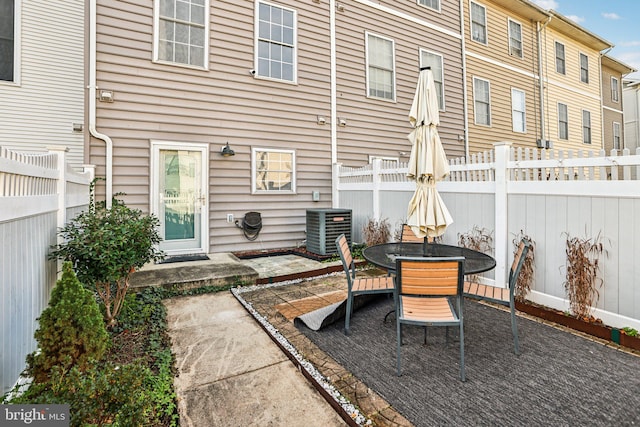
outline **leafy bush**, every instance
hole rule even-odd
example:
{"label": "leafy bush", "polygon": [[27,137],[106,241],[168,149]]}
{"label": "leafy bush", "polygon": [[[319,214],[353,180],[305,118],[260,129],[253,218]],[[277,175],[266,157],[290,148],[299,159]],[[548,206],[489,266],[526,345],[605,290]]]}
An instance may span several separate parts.
{"label": "leafy bush", "polygon": [[54,259],[71,260],[81,282],[95,290],[104,304],[106,322],[110,327],[115,324],[129,287],[129,275],[150,261],[158,261],[165,256],[155,247],[161,240],[157,230],[159,226],[159,220],[154,215],[145,215],[139,210],[129,208],[120,200],[113,198],[111,207],[107,209],[106,202],[94,202],[94,184],[91,189],[90,205],[88,211],[82,212],[62,228],[59,233],[65,242],[56,246],[49,256]]}
{"label": "leafy bush", "polygon": [[51,369],[56,366],[65,371],[74,366],[80,372],[86,370],[91,360],[100,360],[107,349],[109,341],[101,313],[92,293],[84,288],[74,273],[70,262],[64,262],[62,278],[54,286],[48,307],[42,313],[39,319],[39,326],[34,335],[39,345],[39,351],[27,355],[28,374],[40,383],[48,380]]}

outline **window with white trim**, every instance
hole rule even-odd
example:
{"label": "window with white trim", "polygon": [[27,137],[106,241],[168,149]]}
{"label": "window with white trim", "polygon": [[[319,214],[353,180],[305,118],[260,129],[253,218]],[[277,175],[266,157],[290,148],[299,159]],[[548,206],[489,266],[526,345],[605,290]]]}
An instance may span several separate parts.
{"label": "window with white trim", "polygon": [[475,124],[491,126],[491,116],[490,93],[490,85],[489,81],[474,77],[473,80],[474,102],[474,110]]}
{"label": "window with white trim", "polygon": [[611,79],[611,98],[613,102],[619,102],[619,82],[618,78],[612,76]]}
{"label": "window with white trim", "polygon": [[366,33],[367,67],[367,96],[395,101],[395,71],[394,40],[369,33]]}
{"label": "window with white trim", "polygon": [[252,148],[252,193],[295,193],[295,150],[289,150],[262,148]]}
{"label": "window with white trim", "polygon": [[582,117],[583,139],[583,143],[587,144],[591,144],[592,142],[591,127],[591,116],[589,111],[587,110],[582,110]]}
{"label": "window with white trim", "polygon": [[0,81],[14,82],[17,76],[17,66],[18,54],[16,46],[19,22],[18,23],[17,14],[20,9],[19,0],[0,0]]}
{"label": "window with white trim", "polygon": [[621,124],[618,122],[613,122],[613,148],[617,150],[621,150]]}
{"label": "window with white trim", "polygon": [[444,111],[445,109],[444,86],[443,57],[442,55],[427,51],[423,49],[420,49],[420,66],[425,67],[430,66],[434,79],[436,90],[438,96],[439,110]]}
{"label": "window with white trim", "polygon": [[486,8],[479,4],[472,1],[470,4],[471,14],[471,30],[472,40],[476,41],[483,44],[487,44],[487,31],[486,12]]}
{"label": "window with white trim", "polygon": [[588,57],[586,54],[580,53],[579,60],[580,58],[580,76],[581,82],[585,83],[589,83],[589,70]]}
{"label": "window with white trim", "polygon": [[423,6],[433,9],[439,12],[440,12],[440,0],[417,0],[417,4]]}
{"label": "window with white trim", "polygon": [[257,34],[256,71],[257,76],[291,82],[295,82],[297,78],[296,61],[297,54],[296,49],[297,16],[296,11],[266,2],[258,2],[256,17]]}
{"label": "window with white trim", "polygon": [[568,109],[567,105],[562,103],[558,103],[558,138],[564,140],[568,140]]}
{"label": "window with white trim", "polygon": [[517,89],[512,88],[511,92],[512,110],[512,128],[514,132],[525,133],[526,131],[526,117],[525,92]]}
{"label": "window with white trim", "polygon": [[508,21],[509,35],[508,33],[509,41],[509,54],[516,57],[523,58],[522,37],[522,28],[521,24],[510,19]]}
{"label": "window with white trim", "polygon": [[564,74],[566,73],[565,60],[565,48],[564,44],[556,41],[555,44],[556,71],[559,73]]}
{"label": "window with white trim", "polygon": [[209,0],[155,0],[156,13],[155,18],[155,39],[154,60],[205,68],[207,68],[208,60],[208,44]]}

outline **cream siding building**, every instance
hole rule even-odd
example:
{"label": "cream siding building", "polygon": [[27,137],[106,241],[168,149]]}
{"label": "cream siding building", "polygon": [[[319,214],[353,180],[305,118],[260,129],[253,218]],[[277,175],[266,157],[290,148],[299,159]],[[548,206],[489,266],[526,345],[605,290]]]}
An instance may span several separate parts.
{"label": "cream siding building", "polygon": [[626,148],[624,129],[624,116],[622,86],[624,76],[636,70],[621,62],[607,55],[603,55],[601,59],[602,69],[602,102],[603,134],[603,148],[608,152],[613,149],[620,150]]}

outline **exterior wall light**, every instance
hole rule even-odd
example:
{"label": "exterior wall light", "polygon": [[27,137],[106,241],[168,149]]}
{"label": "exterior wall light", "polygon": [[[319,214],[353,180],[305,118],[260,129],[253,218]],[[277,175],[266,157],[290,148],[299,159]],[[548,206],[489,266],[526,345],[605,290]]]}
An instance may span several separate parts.
{"label": "exterior wall light", "polygon": [[235,153],[230,147],[228,141],[225,146],[221,149],[221,154],[223,157],[227,157],[234,156],[235,154]]}

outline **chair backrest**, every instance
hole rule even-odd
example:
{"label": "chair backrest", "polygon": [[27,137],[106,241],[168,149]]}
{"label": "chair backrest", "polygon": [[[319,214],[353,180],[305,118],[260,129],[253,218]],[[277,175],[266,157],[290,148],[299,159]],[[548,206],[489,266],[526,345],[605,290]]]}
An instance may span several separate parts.
{"label": "chair backrest", "polygon": [[415,235],[411,228],[408,224],[403,224],[403,226],[401,234],[401,242],[416,242],[421,243],[425,240],[422,238],[420,238]]}
{"label": "chair backrest", "polygon": [[335,241],[338,253],[342,262],[344,270],[350,283],[352,278],[355,277],[355,264],[345,234],[342,234],[337,237]]}
{"label": "chair backrest", "polygon": [[525,238],[522,238],[514,255],[514,259],[509,273],[509,282],[510,294],[513,295],[516,285],[519,274],[527,256],[528,251],[530,250],[531,244],[529,240]]}
{"label": "chair backrest", "polygon": [[444,296],[462,295],[464,282],[464,257],[396,257],[396,268],[397,276],[396,285],[399,295]]}

